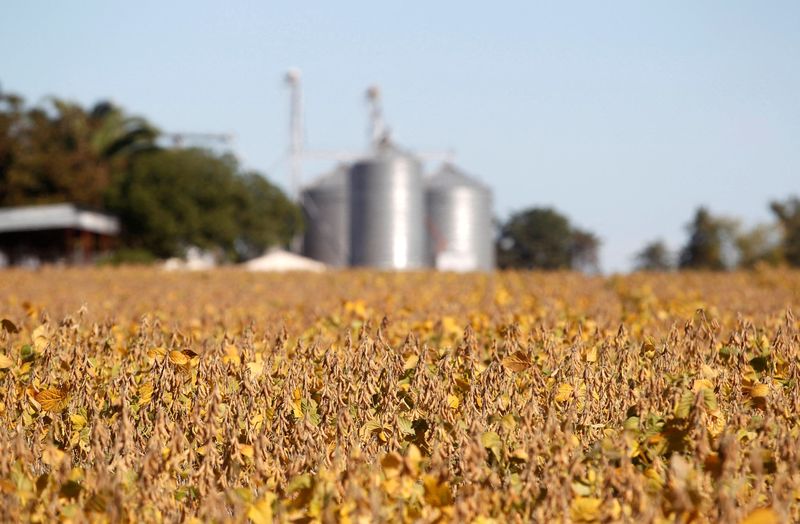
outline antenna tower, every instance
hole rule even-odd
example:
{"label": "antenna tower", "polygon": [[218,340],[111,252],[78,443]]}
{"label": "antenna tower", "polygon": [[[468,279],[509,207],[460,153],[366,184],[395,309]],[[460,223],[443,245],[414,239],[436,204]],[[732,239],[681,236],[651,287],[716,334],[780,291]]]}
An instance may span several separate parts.
{"label": "antenna tower", "polygon": [[295,200],[299,198],[299,192],[302,181],[302,165],[304,136],[303,127],[303,116],[302,97],[301,74],[299,69],[293,68],[286,73],[285,79],[290,91],[290,140],[289,153],[290,159],[291,181],[290,180],[292,196]]}
{"label": "antenna tower", "polygon": [[386,133],[381,101],[381,97],[380,88],[376,85],[372,85],[367,89],[366,94],[367,102],[369,106],[370,114],[369,128],[368,132],[369,142],[373,149],[377,150],[382,141],[386,138]]}

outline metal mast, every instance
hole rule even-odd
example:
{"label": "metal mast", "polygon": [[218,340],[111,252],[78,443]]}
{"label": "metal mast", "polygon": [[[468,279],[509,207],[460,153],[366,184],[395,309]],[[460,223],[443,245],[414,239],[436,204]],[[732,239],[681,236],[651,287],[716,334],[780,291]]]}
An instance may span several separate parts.
{"label": "metal mast", "polygon": [[291,176],[291,188],[292,196],[295,200],[299,198],[299,192],[302,181],[302,165],[304,136],[303,127],[303,115],[302,98],[301,75],[299,69],[291,68],[286,75],[285,80],[289,87],[290,91],[290,145],[289,149]]}
{"label": "metal mast", "polygon": [[366,96],[370,111],[370,117],[368,135],[370,146],[376,151],[379,145],[386,137],[386,133],[381,101],[380,88],[376,85],[371,85],[366,92]]}

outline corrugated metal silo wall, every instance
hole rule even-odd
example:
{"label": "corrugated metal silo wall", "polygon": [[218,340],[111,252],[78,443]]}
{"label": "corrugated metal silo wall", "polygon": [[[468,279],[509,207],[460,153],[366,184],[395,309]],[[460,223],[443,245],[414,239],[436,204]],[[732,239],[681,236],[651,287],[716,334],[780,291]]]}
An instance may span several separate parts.
{"label": "corrugated metal silo wall", "polygon": [[[440,269],[457,269],[463,271],[492,271],[495,267],[495,253],[492,223],[492,195],[490,191],[478,186],[466,185],[444,186],[429,186],[426,192],[427,217],[429,232],[429,256]],[[435,262],[439,256],[449,255],[450,265],[443,267]]]}
{"label": "corrugated metal silo wall", "polygon": [[347,175],[346,171],[341,171],[333,174],[319,184],[305,189],[302,194],[302,202],[306,223],[303,245],[303,255],[315,259],[334,267],[343,267],[349,264],[349,236],[350,232]]}
{"label": "corrugated metal silo wall", "polygon": [[397,153],[382,153],[375,157],[355,164],[350,171],[350,198],[351,252],[350,261],[353,266],[363,266],[390,269],[412,269],[426,267],[428,263],[425,228],[424,190],[419,162],[412,157]]}

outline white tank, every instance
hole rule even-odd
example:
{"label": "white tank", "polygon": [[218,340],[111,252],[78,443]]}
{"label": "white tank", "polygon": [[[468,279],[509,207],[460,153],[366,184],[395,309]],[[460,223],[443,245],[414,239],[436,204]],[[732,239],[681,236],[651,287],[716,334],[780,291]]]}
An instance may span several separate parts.
{"label": "white tank", "polygon": [[348,188],[347,183],[348,167],[340,166],[332,172],[321,177],[302,191],[301,199],[306,225],[303,241],[303,254],[333,267],[343,267],[349,264],[349,234],[350,230]]}
{"label": "white tank", "polygon": [[495,267],[495,250],[493,228],[492,193],[488,187],[463,173],[451,164],[445,164],[440,170],[426,181],[426,208],[428,232],[428,252],[434,266],[441,270],[464,271],[492,271]]}
{"label": "white tank", "polygon": [[350,265],[392,269],[413,269],[425,267],[428,261],[426,246],[424,207],[424,192],[420,165],[417,159],[388,145],[383,145],[377,152],[375,156],[354,164],[349,172],[350,220]]}

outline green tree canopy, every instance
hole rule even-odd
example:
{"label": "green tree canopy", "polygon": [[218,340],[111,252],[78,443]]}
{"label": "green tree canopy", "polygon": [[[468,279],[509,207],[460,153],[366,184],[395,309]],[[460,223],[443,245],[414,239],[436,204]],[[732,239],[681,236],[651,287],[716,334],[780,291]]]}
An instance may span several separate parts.
{"label": "green tree canopy", "polygon": [[101,102],[89,111],[74,103],[51,97],[41,106],[26,108],[22,98],[14,95],[3,95],[0,99],[0,204],[5,205],[18,205],[67,201],[93,207],[100,207],[115,172],[125,169],[131,156],[137,152],[154,147],[157,131],[144,119],[126,116],[120,109],[107,102]]}
{"label": "green tree canopy", "polygon": [[272,184],[261,174],[251,171],[238,176],[238,186],[237,221],[240,232],[236,242],[236,253],[241,258],[250,258],[262,254],[267,247],[278,245],[287,245],[295,235],[302,231],[303,220],[300,208],[294,203],[276,186]]}
{"label": "green tree canopy", "polygon": [[713,216],[705,207],[699,207],[693,220],[687,227],[689,238],[687,243],[681,251],[679,259],[679,268],[684,269],[704,269],[718,271],[728,269],[733,263],[737,224],[731,220]]}
{"label": "green tree canopy", "polygon": [[735,240],[738,253],[738,267],[748,269],[752,268],[759,264],[776,265],[783,261],[780,226],[773,224],[760,224],[749,230],[737,233]]}
{"label": "green tree canopy", "polygon": [[782,249],[786,262],[795,267],[800,267],[800,200],[796,197],[792,197],[784,201],[776,201],[771,203],[771,209],[779,221],[783,234]]}
{"label": "green tree canopy", "polygon": [[268,246],[288,243],[302,226],[300,210],[279,189],[257,173],[241,174],[234,157],[197,149],[161,150],[155,144],[160,132],[145,119],[128,115],[120,108],[108,102],[101,102],[87,110],[77,104],[50,97],[43,105],[28,108],[21,97],[4,93],[0,97],[0,206],[69,202],[97,208],[104,207],[120,216],[123,227],[123,246],[145,251],[160,257],[179,255],[189,246],[222,250],[231,258],[241,259],[260,254]]}
{"label": "green tree canopy", "polygon": [[299,211],[280,190],[257,174],[238,175],[236,161],[230,156],[218,157],[201,148],[159,151],[140,155],[127,172],[116,179],[107,196],[108,208],[119,215],[124,225],[125,242],[128,246],[147,250],[161,257],[182,255],[186,247],[220,248],[232,259],[245,258],[261,252],[269,245],[288,243],[300,227]]}
{"label": "green tree canopy", "polygon": [[670,271],[673,267],[672,255],[665,243],[661,240],[657,240],[647,244],[635,257],[635,269],[638,271]]}
{"label": "green tree canopy", "polygon": [[597,270],[599,241],[594,234],[573,227],[567,217],[550,208],[532,208],[512,215],[506,223],[502,225],[498,245],[498,263],[501,268],[534,268],[551,270],[562,269]]}

